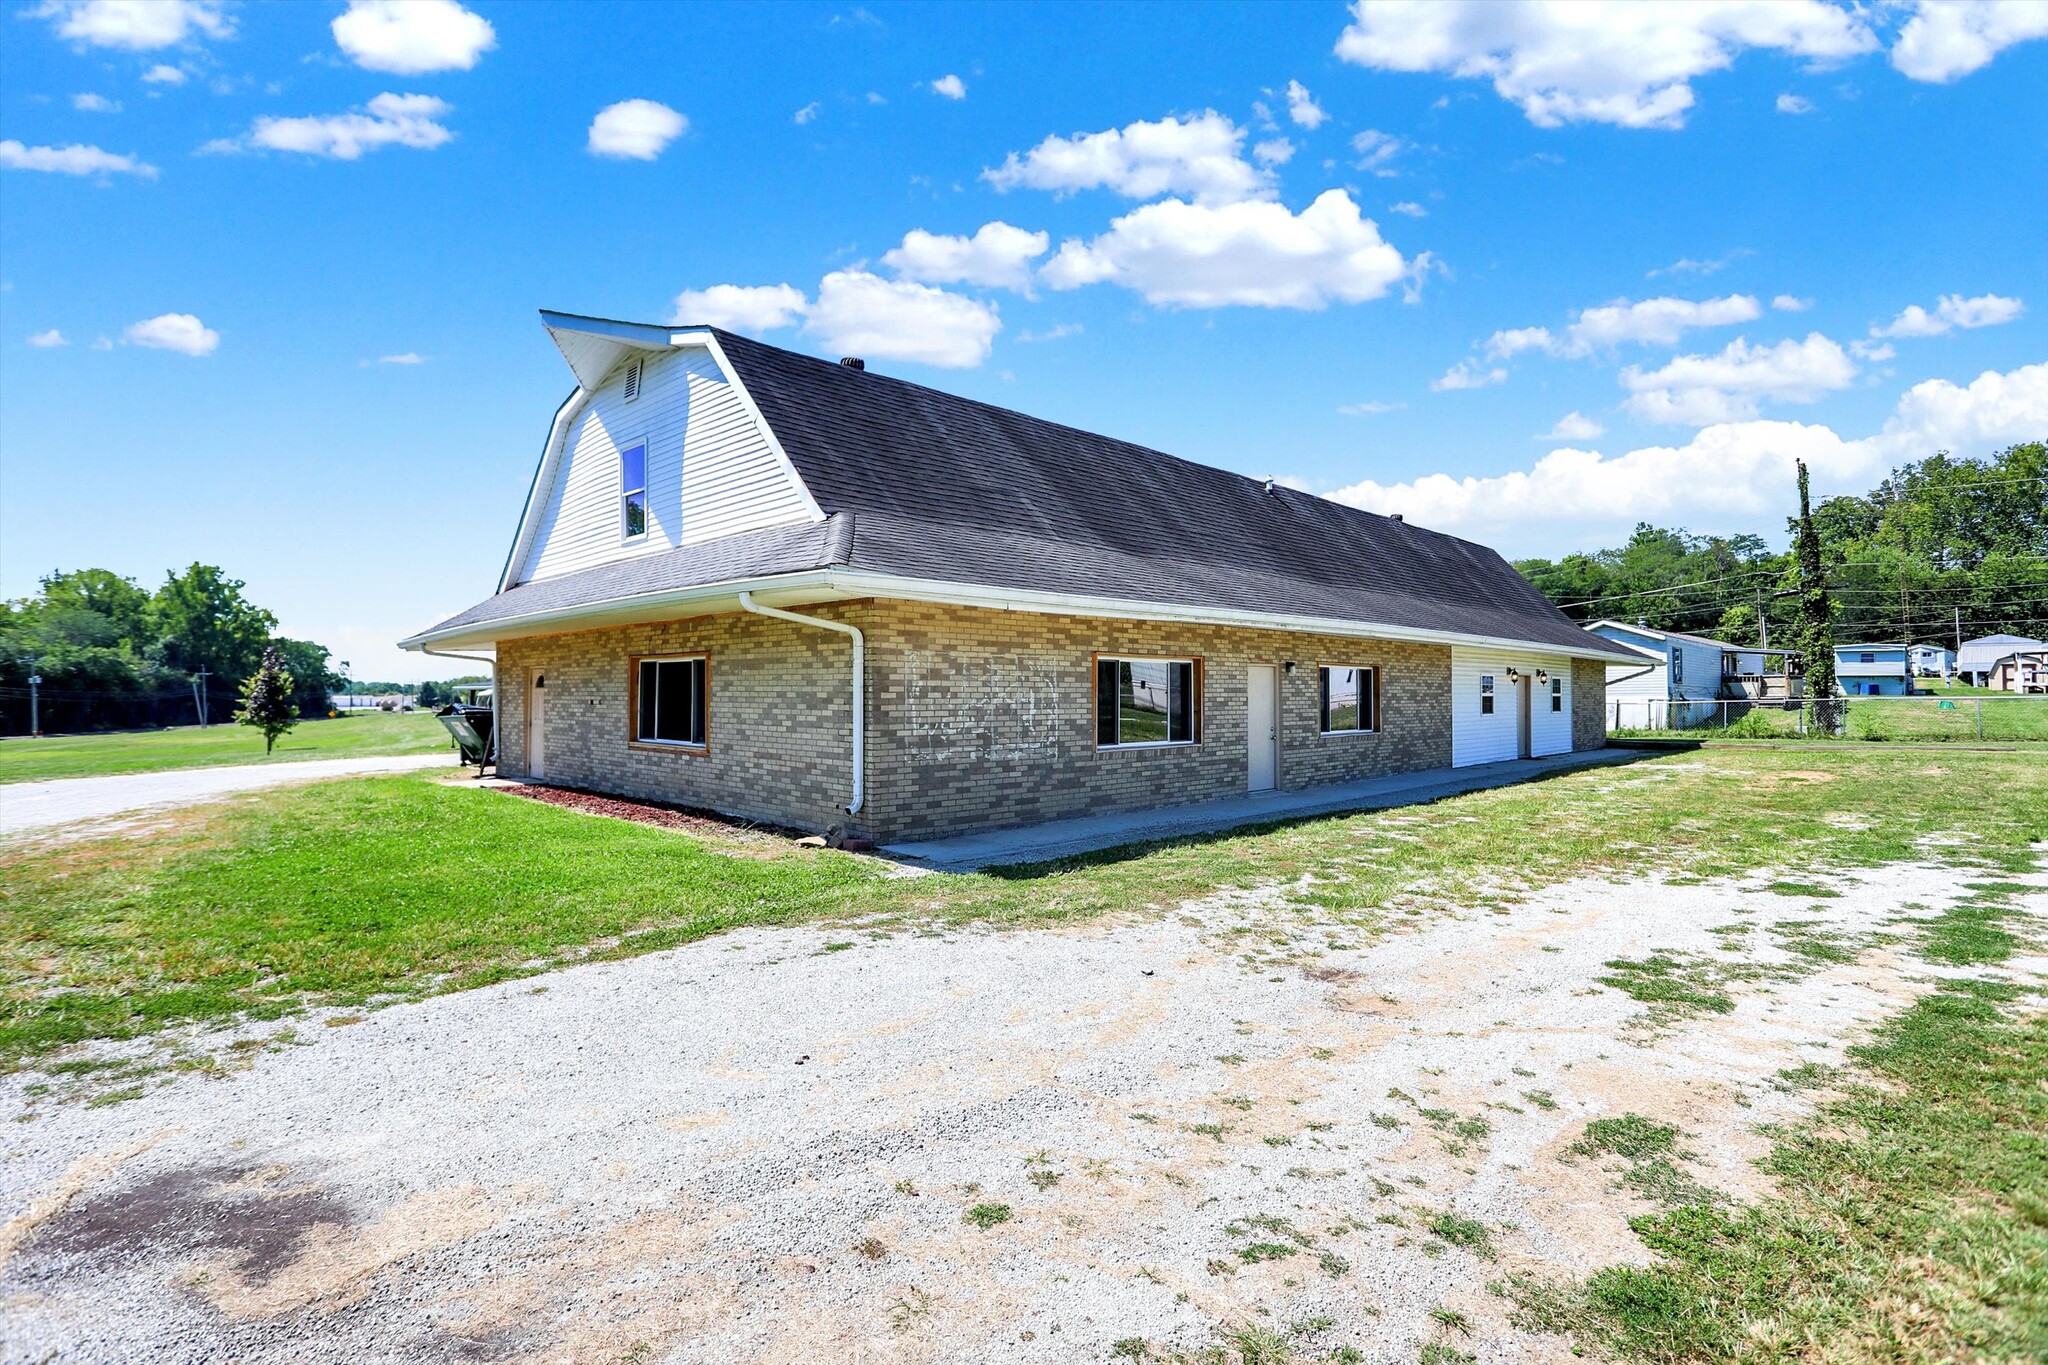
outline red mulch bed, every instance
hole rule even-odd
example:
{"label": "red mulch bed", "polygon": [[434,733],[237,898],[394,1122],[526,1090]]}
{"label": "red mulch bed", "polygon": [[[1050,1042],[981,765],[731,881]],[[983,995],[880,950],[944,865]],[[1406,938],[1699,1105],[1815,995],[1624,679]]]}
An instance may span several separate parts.
{"label": "red mulch bed", "polygon": [[510,793],[540,802],[581,812],[694,833],[728,835],[738,831],[792,836],[798,832],[728,818],[709,811],[694,810],[603,795],[574,789],[526,784],[500,788]]}

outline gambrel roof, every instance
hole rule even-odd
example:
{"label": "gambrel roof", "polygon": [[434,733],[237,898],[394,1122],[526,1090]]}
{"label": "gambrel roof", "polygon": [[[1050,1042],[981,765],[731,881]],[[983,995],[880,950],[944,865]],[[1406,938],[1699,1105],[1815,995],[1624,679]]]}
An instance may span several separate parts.
{"label": "gambrel roof", "polygon": [[753,532],[534,582],[515,583],[518,543],[503,592],[405,643],[532,633],[532,623],[580,612],[595,625],[679,596],[735,584],[761,593],[785,578],[791,601],[883,596],[1158,619],[1181,619],[1460,643],[1526,644],[1587,658],[1632,659],[1636,655],[1582,631],[1495,551],[1470,541],[1106,437],[888,376],[807,356],[713,328],[650,328],[545,314],[584,385],[594,385],[631,350],[674,344],[707,345],[743,391],[820,512],[818,523]]}

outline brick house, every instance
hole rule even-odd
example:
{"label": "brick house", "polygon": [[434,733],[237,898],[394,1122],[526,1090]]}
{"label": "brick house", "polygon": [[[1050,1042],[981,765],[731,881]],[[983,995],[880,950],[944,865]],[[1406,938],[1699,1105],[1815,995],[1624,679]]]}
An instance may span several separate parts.
{"label": "brick house", "polygon": [[653,326],[543,313],[579,386],[556,414],[495,596],[400,643],[411,649],[494,656],[501,770],[510,775],[890,841],[1600,747],[1605,666],[1634,657],[1567,620],[1497,554],[1473,543],[1132,445],[709,328]]}

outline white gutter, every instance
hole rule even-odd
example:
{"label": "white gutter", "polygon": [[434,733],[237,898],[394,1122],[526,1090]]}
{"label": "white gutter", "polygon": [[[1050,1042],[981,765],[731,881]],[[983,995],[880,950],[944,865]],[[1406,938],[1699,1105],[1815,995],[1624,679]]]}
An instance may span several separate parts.
{"label": "white gutter", "polygon": [[811,627],[826,629],[848,635],[852,641],[852,796],[845,810],[850,815],[858,814],[864,804],[865,715],[864,699],[865,685],[864,635],[858,627],[760,604],[753,599],[751,592],[742,590],[738,595],[739,605],[748,612]]}

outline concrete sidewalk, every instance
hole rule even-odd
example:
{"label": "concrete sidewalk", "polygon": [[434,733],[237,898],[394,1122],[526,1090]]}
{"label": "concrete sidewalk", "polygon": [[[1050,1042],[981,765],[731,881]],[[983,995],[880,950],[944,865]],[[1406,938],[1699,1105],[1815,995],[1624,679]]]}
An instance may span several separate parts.
{"label": "concrete sidewalk", "polygon": [[882,853],[937,870],[958,872],[1051,860],[1132,844],[1213,833],[1258,823],[1423,803],[1468,792],[1508,785],[1592,765],[1633,761],[1647,755],[1623,750],[1605,749],[1550,757],[1396,775],[1290,791],[1273,791],[1137,812],[1080,817],[1027,827],[883,846]]}
{"label": "concrete sidewalk", "polygon": [[231,793],[315,779],[444,767],[454,771],[456,756],[452,751],[431,754],[242,765],[5,784],[0,786],[0,835],[81,823],[144,808],[192,803]]}

